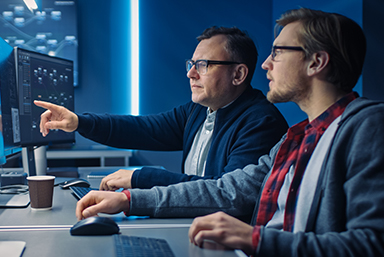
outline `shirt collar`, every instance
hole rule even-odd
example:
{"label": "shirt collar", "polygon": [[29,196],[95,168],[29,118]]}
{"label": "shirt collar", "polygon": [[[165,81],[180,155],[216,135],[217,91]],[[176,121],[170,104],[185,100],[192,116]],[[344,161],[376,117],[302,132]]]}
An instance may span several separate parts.
{"label": "shirt collar", "polygon": [[351,92],[340,99],[310,123],[308,125],[316,129],[317,130],[325,131],[328,127],[336,118],[342,114],[349,103],[356,99],[358,95],[354,92]]}
{"label": "shirt collar", "polygon": [[358,94],[355,92],[351,92],[346,95],[340,99],[336,102],[320,115],[309,123],[308,119],[301,122],[292,126],[288,131],[288,138],[289,134],[296,135],[313,128],[322,132],[324,132],[333,121],[339,116],[343,113],[348,104],[357,98]]}

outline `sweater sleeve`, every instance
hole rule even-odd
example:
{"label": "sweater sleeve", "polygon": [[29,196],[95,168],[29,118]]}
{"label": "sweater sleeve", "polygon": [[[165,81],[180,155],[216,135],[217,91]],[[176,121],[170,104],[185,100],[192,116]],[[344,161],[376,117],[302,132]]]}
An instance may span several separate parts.
{"label": "sweater sleeve", "polygon": [[131,182],[132,188],[136,188],[147,189],[151,188],[155,186],[166,186],[183,182],[198,180],[203,179],[218,179],[222,175],[216,176],[205,176],[203,177],[195,175],[189,175],[181,173],[178,173],[159,168],[149,167],[144,167],[134,171]]}
{"label": "sweater sleeve", "polygon": [[179,106],[169,111],[153,115],[140,116],[124,115],[100,114],[90,113],[78,114],[79,124],[77,131],[84,137],[99,143],[113,147],[129,149],[168,151],[178,151],[183,149],[183,135],[185,123],[194,104],[191,102],[184,105]]}
{"label": "sweater sleeve", "polygon": [[[217,180],[199,180],[176,184],[165,187],[154,187],[150,189],[131,189],[131,204],[130,215],[161,217],[194,217],[209,214],[220,210],[232,215],[240,218],[249,219],[255,206],[255,200],[258,197],[265,175],[270,169],[272,161],[269,155],[264,155],[259,160],[258,165],[251,164],[242,169],[238,169],[234,171],[227,173]],[[277,151],[278,145],[270,151]]]}

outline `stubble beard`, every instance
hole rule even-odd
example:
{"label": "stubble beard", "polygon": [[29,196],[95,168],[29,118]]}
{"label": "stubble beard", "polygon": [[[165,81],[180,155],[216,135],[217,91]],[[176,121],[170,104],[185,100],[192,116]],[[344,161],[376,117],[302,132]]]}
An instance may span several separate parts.
{"label": "stubble beard", "polygon": [[269,90],[267,93],[267,100],[271,102],[272,103],[280,103],[293,102],[297,103],[306,96],[306,93],[305,88],[299,85],[294,85],[296,86],[287,86],[286,89],[288,90],[281,91],[275,90]]}

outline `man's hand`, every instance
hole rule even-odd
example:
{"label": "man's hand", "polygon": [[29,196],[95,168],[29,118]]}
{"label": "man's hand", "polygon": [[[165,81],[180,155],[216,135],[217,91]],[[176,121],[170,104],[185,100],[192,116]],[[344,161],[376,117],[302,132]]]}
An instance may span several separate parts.
{"label": "man's hand", "polygon": [[213,241],[219,244],[229,248],[235,249],[239,249],[243,250],[247,254],[252,254],[253,248],[252,241],[252,237],[253,227],[237,219],[222,212],[218,212],[213,214],[201,217],[196,218],[193,222],[189,230],[189,237],[191,242],[200,247],[203,247],[205,240]]}
{"label": "man's hand", "polygon": [[95,191],[91,191],[81,199],[78,201],[76,209],[76,216],[78,220],[79,220],[93,216],[95,216],[99,213],[114,214],[124,211],[125,212],[129,212],[129,201],[125,193],[115,192]]}
{"label": "man's hand", "polygon": [[39,101],[34,101],[35,105],[43,108],[48,109],[41,115],[40,126],[40,131],[44,137],[49,133],[49,130],[55,129],[59,129],[68,132],[72,132],[77,129],[78,125],[78,116],[64,107],[47,102]]}
{"label": "man's hand", "polygon": [[131,185],[131,181],[132,175],[134,171],[132,170],[125,170],[121,169],[109,175],[102,179],[100,186],[100,190],[110,191],[114,191],[119,189],[122,188],[127,189],[132,188]]}

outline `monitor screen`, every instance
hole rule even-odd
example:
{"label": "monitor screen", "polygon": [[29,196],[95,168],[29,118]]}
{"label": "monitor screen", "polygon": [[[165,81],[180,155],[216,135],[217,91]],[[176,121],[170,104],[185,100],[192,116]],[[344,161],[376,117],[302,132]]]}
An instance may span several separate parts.
{"label": "monitor screen", "polygon": [[20,144],[21,142],[19,120],[19,106],[17,88],[15,66],[15,62],[13,54],[13,48],[7,44],[4,40],[0,38],[0,110],[0,164],[5,164],[5,157],[21,151]]}
{"label": "monitor screen", "polygon": [[64,59],[35,52],[15,47],[14,52],[16,63],[16,76],[18,85],[21,144],[23,146],[36,146],[63,143],[75,143],[75,132],[69,133],[58,130],[51,131],[45,138],[41,135],[39,126],[40,120],[40,116],[45,110],[32,104],[34,100],[46,101],[63,106],[74,112],[74,94],[73,61]]}

